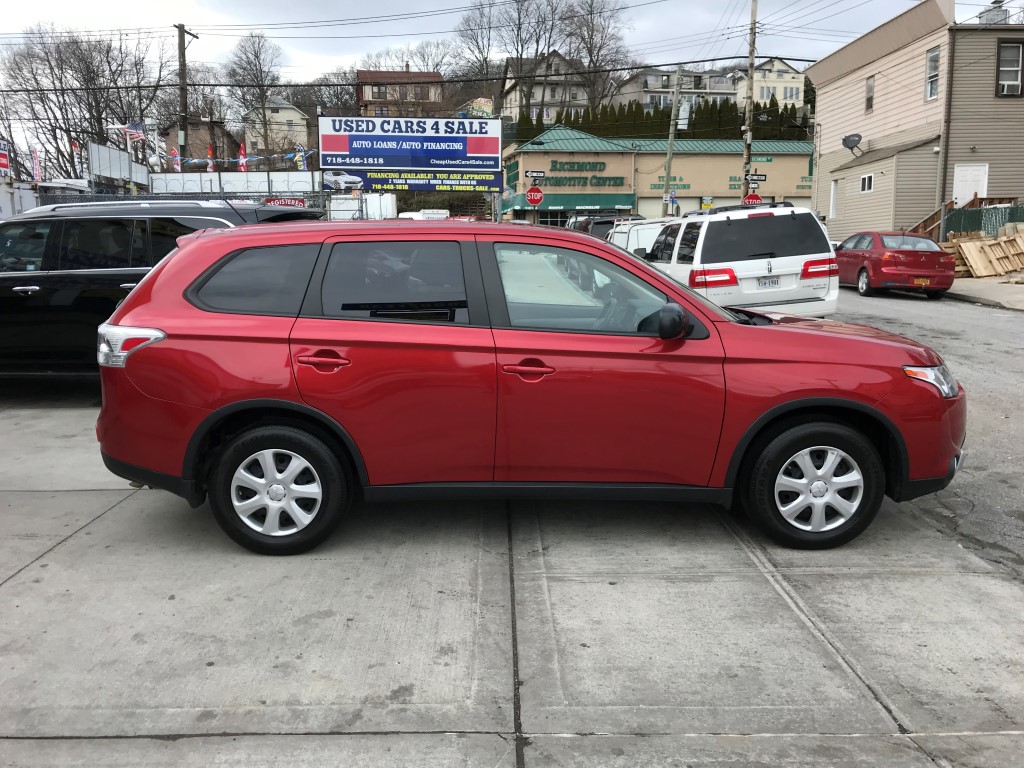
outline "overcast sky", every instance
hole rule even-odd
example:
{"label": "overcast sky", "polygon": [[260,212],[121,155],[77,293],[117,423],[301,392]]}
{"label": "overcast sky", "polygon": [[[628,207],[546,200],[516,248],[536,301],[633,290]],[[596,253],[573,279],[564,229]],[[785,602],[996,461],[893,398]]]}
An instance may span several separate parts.
{"label": "overcast sky", "polygon": [[[303,82],[337,67],[354,65],[362,55],[390,46],[448,36],[460,18],[460,11],[411,20],[379,20],[382,15],[437,11],[468,5],[468,0],[443,4],[438,0],[376,0],[372,3],[326,3],[321,0],[219,0],[179,0],[175,3],[83,2],[79,0],[48,0],[46,4],[9,0],[0,19],[0,40],[11,42],[9,35],[39,22],[80,30],[147,29],[146,33],[176,51],[175,23],[183,22],[199,34],[199,39],[191,41],[187,54],[191,61],[222,63],[244,29],[216,28],[221,25],[269,25],[282,23],[340,21],[345,24],[299,29],[265,29],[283,50],[284,79]],[[746,28],[749,22],[749,0],[719,0],[715,3],[680,0],[627,0],[625,38],[635,55],[654,65],[719,56],[746,56]],[[820,59],[857,36],[915,5],[912,0],[760,0],[758,52],[793,59]],[[985,5],[980,0],[957,5],[957,19],[963,21],[978,14]],[[1008,6],[1019,8],[1023,0],[1010,0]]]}

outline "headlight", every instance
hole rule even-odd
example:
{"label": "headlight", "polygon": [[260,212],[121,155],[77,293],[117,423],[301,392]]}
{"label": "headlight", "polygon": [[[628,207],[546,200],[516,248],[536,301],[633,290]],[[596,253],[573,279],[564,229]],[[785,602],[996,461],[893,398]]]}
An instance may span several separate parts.
{"label": "headlight", "polygon": [[907,376],[913,378],[929,382],[937,388],[946,399],[956,397],[959,391],[959,385],[944,363],[943,365],[933,367],[918,367],[904,366],[904,370]]}

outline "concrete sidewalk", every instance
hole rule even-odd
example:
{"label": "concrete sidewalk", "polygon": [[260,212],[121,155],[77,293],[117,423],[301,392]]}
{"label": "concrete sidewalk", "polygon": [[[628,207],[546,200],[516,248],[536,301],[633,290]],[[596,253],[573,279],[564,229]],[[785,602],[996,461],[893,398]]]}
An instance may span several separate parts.
{"label": "concrete sidewalk", "polygon": [[946,298],[1014,310],[1024,311],[1024,272],[1017,272],[1001,276],[978,278],[956,278],[953,285],[946,295]]}

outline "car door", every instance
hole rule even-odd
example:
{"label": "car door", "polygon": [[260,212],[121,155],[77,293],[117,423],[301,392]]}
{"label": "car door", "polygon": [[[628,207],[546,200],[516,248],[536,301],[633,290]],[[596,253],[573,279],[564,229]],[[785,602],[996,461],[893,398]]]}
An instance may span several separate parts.
{"label": "car door", "polygon": [[857,241],[853,252],[854,256],[851,262],[851,272],[852,283],[856,284],[858,274],[862,267],[868,267],[869,274],[873,274],[880,263],[881,257],[881,252],[878,248],[875,235],[871,233],[861,233]]}
{"label": "car door", "polygon": [[[697,320],[692,338],[665,342],[657,336],[656,317],[669,297],[658,283],[642,278],[607,253],[553,240],[510,237],[481,238],[481,262],[487,286],[497,355],[498,405],[495,481],[506,482],[658,483],[701,486],[707,483],[715,456],[724,408],[723,350],[714,328]],[[592,272],[588,280],[574,282],[558,264],[562,261]]]}
{"label": "car door", "polygon": [[45,326],[49,303],[48,274],[56,266],[60,221],[37,219],[10,220],[0,226],[0,373],[33,373],[48,369],[52,353],[51,345],[53,341]]}
{"label": "car door", "polygon": [[301,313],[292,330],[290,344],[292,364],[299,392],[306,403],[330,416],[348,432],[363,457],[370,485],[491,481],[493,474],[496,398],[495,355],[474,242],[459,242],[455,236],[404,235],[370,240],[333,239],[325,245]]}
{"label": "car door", "polygon": [[856,271],[853,264],[857,261],[856,250],[856,245],[860,239],[859,233],[848,238],[840,244],[836,251],[836,257],[839,270],[839,278],[841,283],[847,285],[856,283]]}

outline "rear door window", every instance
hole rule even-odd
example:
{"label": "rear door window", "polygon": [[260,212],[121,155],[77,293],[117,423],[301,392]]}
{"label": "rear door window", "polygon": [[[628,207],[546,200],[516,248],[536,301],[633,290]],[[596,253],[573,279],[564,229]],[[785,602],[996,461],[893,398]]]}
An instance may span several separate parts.
{"label": "rear door window", "polygon": [[120,269],[149,266],[145,248],[146,220],[86,218],[65,220],[59,248],[58,270],[100,269]]}
{"label": "rear door window", "polygon": [[468,324],[470,320],[460,245],[455,242],[372,242],[340,243],[333,246],[323,281],[321,296],[323,314],[327,317],[400,321]]}
{"label": "rear door window", "polygon": [[43,261],[47,241],[53,222],[49,221],[26,221],[22,222],[13,222],[0,226],[0,272],[32,272],[44,269]]}
{"label": "rear door window", "polygon": [[177,238],[201,229],[212,228],[226,228],[230,225],[222,220],[201,218],[181,217],[171,218],[154,218],[150,220],[150,232],[152,255],[152,263],[157,263],[168,253],[176,247]]}
{"label": "rear door window", "polygon": [[702,223],[689,223],[683,230],[678,250],[677,263],[689,264],[693,263],[696,250],[702,227]]}
{"label": "rear door window", "polygon": [[752,216],[708,222],[702,249],[701,263],[710,264],[760,259],[829,254],[832,250],[821,227],[812,213],[788,213],[788,214]]}
{"label": "rear door window", "polygon": [[665,227],[657,237],[651,249],[648,260],[652,262],[662,263],[666,263],[671,261],[676,238],[679,232],[680,224],[674,224]]}
{"label": "rear door window", "polygon": [[294,245],[257,247],[243,250],[227,257],[216,266],[214,272],[205,276],[187,293],[190,300],[202,309],[218,312],[280,316],[297,316],[320,248],[320,244],[299,244]]}

